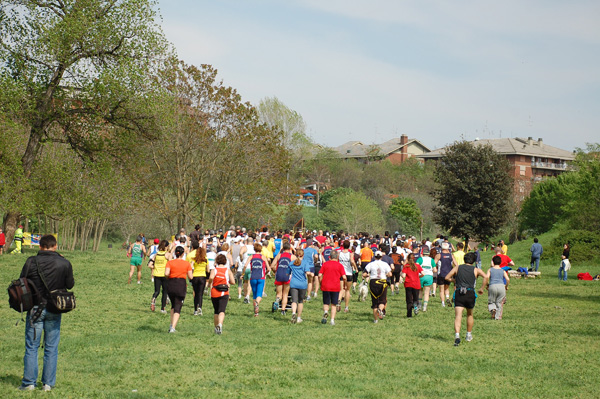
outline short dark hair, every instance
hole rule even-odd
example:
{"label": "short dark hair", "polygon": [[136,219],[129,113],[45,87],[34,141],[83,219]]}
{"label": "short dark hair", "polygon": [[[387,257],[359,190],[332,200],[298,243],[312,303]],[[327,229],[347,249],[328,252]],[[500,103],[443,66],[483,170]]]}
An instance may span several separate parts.
{"label": "short dark hair", "polygon": [[223,265],[227,264],[227,258],[225,255],[221,254],[217,255],[215,262],[217,265]]}
{"label": "short dark hair", "polygon": [[468,253],[464,255],[464,262],[467,264],[471,264],[471,265],[475,263],[477,259],[477,255],[473,252],[468,252]]}
{"label": "short dark hair", "polygon": [[496,255],[492,258],[492,260],[493,264],[496,265],[500,265],[502,262],[502,258],[500,256]]}
{"label": "short dark hair", "polygon": [[52,235],[51,234],[47,234],[47,235],[42,236],[39,242],[39,247],[45,249],[52,248],[56,246],[57,242],[56,238]]}
{"label": "short dark hair", "polygon": [[538,243],[538,239],[536,236],[534,239],[534,243]]}

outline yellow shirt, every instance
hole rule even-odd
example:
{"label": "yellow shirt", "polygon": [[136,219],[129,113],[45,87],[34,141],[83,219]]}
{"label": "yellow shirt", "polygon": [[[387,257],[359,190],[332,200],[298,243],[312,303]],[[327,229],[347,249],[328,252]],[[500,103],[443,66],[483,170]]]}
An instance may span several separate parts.
{"label": "yellow shirt", "polygon": [[462,265],[464,264],[464,260],[465,252],[461,250],[453,252],[453,255],[457,264],[458,265]]}
{"label": "yellow shirt", "polygon": [[190,263],[193,269],[193,277],[206,277],[206,270],[208,263],[207,261],[198,263],[195,262],[196,252],[198,250],[191,250],[193,251],[189,252],[186,258]]}
{"label": "yellow shirt", "polygon": [[507,250],[508,248],[506,244],[502,245],[502,250],[504,255],[507,255]]}
{"label": "yellow shirt", "polygon": [[263,255],[268,259],[273,259],[273,252],[269,247],[269,245],[268,245],[264,247],[263,246],[261,253]]}
{"label": "yellow shirt", "polygon": [[165,270],[167,262],[167,260],[165,256],[166,255],[166,251],[158,251],[155,256],[154,261],[153,277],[165,277]]}

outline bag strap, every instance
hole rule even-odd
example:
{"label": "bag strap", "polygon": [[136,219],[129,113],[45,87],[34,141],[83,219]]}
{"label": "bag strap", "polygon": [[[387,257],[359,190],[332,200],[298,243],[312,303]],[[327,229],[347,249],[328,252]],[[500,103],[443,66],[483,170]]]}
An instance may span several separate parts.
{"label": "bag strap", "polygon": [[38,272],[39,275],[44,285],[48,292],[49,294],[50,292],[49,288],[48,286],[44,275],[40,266],[39,265],[37,258],[37,256],[36,254],[35,260]]}

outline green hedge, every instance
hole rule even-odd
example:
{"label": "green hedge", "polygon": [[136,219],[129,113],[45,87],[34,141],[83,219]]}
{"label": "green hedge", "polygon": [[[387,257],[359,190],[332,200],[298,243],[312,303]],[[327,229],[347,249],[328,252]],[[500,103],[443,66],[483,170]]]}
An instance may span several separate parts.
{"label": "green hedge", "polygon": [[553,239],[549,248],[544,247],[544,253],[542,259],[560,262],[564,244],[569,243],[571,247],[569,259],[573,262],[589,261],[595,259],[600,259],[600,233],[583,230],[568,230],[563,232],[557,237]]}

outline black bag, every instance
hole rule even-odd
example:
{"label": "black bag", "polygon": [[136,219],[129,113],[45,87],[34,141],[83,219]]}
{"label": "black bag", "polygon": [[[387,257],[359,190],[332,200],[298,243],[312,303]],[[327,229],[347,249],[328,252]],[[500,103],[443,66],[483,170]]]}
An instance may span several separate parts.
{"label": "black bag", "polygon": [[[27,278],[23,277],[12,281],[9,285],[7,290],[9,297],[9,306],[13,309],[21,313],[21,321],[24,321],[23,317],[23,313],[31,310],[36,305],[40,304],[40,296],[37,288],[34,284],[29,282]],[[29,264],[25,273],[25,277],[28,273],[29,269]]]}
{"label": "black bag", "polygon": [[221,292],[225,292],[229,290],[229,286],[226,284],[220,284],[220,285],[213,286],[216,290]]}
{"label": "black bag", "polygon": [[56,309],[60,313],[65,313],[70,311],[76,308],[76,301],[74,293],[69,291],[65,289],[61,289],[50,291],[46,282],[45,277],[40,267],[36,256],[35,260],[37,267],[38,273],[46,289],[49,291],[52,303]]}

